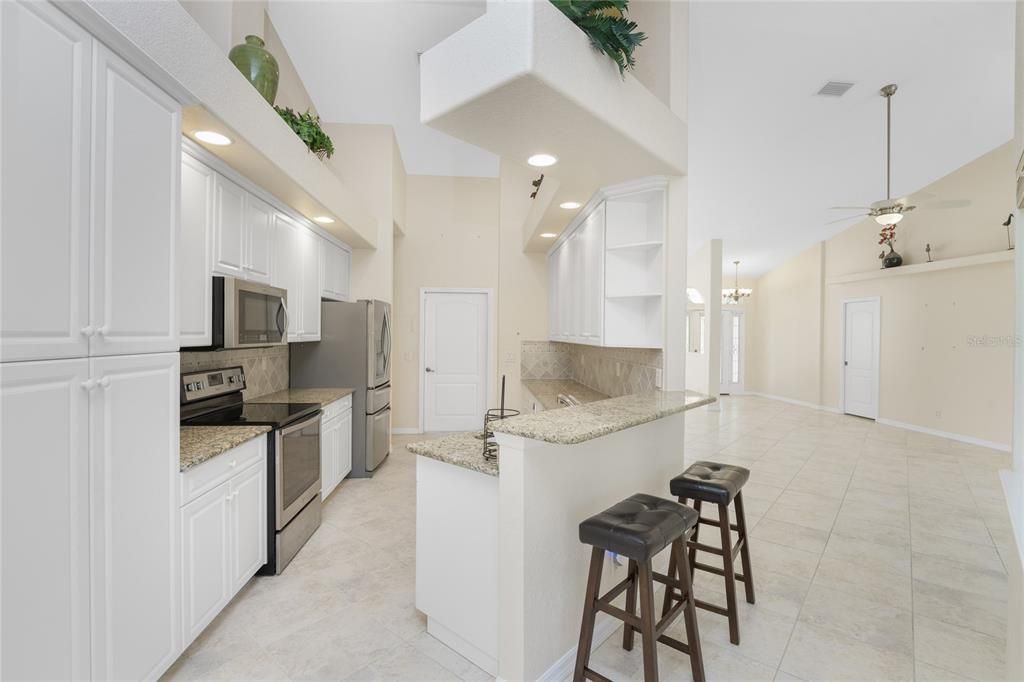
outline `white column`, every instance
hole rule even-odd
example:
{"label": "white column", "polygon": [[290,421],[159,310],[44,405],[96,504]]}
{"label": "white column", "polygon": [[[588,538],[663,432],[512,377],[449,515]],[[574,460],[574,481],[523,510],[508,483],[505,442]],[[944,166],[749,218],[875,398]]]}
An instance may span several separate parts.
{"label": "white column", "polygon": [[687,248],[687,212],[688,182],[686,177],[670,178],[667,193],[665,248],[666,265],[665,270],[663,373],[662,389],[667,390],[685,390],[687,296],[686,292]]}
{"label": "white column", "polygon": [[[707,394],[717,398],[720,394],[721,352],[722,334],[722,239],[712,239],[709,246],[708,280],[706,284],[707,297],[705,302],[706,310],[706,328],[707,336],[705,347],[708,369]],[[708,407],[713,412],[720,409],[717,401]]]}

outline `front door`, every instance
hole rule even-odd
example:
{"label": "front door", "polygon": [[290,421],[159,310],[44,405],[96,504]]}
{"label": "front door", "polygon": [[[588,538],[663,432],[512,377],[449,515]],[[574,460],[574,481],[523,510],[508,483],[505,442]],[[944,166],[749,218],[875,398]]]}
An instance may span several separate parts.
{"label": "front door", "polygon": [[844,302],[844,326],[843,380],[844,413],[874,419],[878,418],[878,376],[880,301],[874,300]]}
{"label": "front door", "polygon": [[744,338],[743,311],[722,310],[722,336],[720,390],[720,394],[738,394],[743,393],[743,348]]}
{"label": "front door", "polygon": [[487,405],[488,325],[488,298],[485,292],[427,292],[425,296],[423,334],[424,354],[423,397],[424,431],[460,431],[481,430]]}

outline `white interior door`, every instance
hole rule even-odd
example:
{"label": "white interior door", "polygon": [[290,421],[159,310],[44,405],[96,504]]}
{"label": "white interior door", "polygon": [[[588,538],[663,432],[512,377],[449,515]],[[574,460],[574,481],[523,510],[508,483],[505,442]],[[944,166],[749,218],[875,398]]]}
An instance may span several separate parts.
{"label": "white interior door", "polygon": [[742,311],[723,310],[722,314],[720,394],[739,394],[744,392],[743,383],[744,360],[743,355],[744,333],[744,315]]}
{"label": "white interior door", "polygon": [[878,392],[880,301],[871,300],[844,302],[844,308],[843,399],[843,411],[848,414],[874,419],[878,418]]}
{"label": "white interior door", "polygon": [[425,294],[424,317],[424,431],[465,431],[482,429],[484,414],[487,408],[488,322],[488,298],[486,293],[470,292],[429,292]]}

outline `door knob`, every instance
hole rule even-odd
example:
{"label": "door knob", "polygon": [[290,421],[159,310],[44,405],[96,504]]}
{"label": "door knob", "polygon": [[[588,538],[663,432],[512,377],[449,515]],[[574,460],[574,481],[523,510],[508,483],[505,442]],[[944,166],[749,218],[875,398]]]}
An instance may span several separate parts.
{"label": "door knob", "polygon": [[425,371],[429,373],[433,373],[435,371],[431,368],[426,366]]}

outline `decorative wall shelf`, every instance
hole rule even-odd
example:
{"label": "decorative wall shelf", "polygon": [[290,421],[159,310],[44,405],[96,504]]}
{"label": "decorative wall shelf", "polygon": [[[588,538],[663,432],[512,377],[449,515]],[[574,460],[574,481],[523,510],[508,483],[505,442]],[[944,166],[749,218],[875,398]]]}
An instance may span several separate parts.
{"label": "decorative wall shelf", "polygon": [[892,268],[882,269],[840,276],[827,280],[827,285],[834,285],[902,276],[922,274],[952,269],[979,266],[989,264],[1014,261],[1015,251],[1011,250],[1001,251],[947,259]]}
{"label": "decorative wall shelf", "polygon": [[214,42],[178,2],[87,2],[61,3],[62,8],[184,105],[182,132],[186,134],[208,127],[229,136],[235,143],[221,148],[203,145],[205,149],[309,219],[325,214],[336,220],[324,229],[355,248],[375,248],[378,225],[358,194],[312,154],[289,127],[229,61]]}

